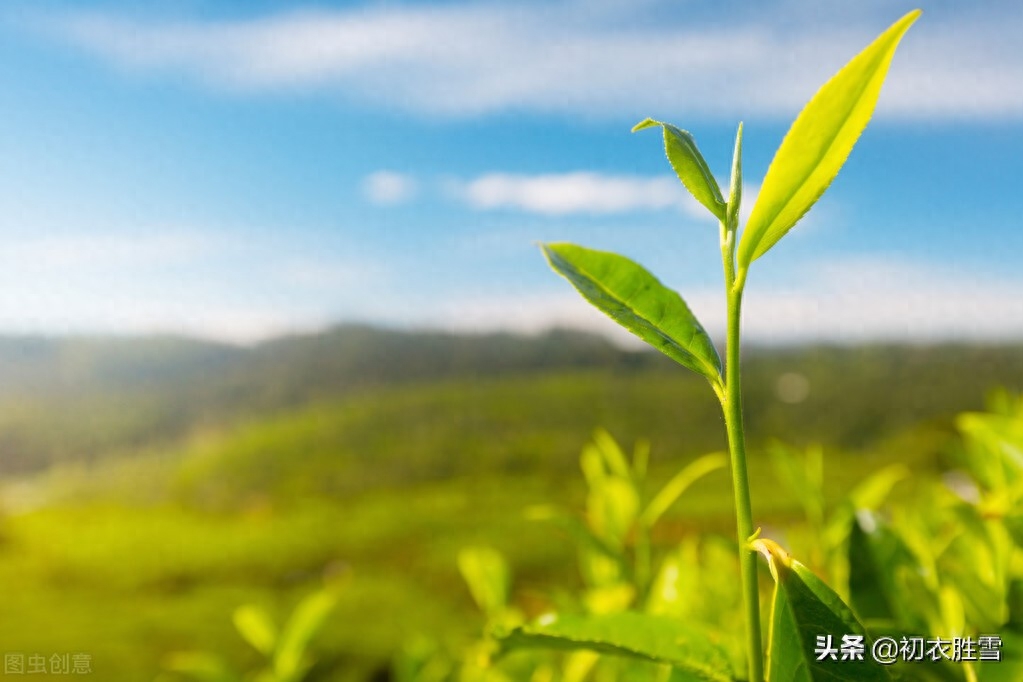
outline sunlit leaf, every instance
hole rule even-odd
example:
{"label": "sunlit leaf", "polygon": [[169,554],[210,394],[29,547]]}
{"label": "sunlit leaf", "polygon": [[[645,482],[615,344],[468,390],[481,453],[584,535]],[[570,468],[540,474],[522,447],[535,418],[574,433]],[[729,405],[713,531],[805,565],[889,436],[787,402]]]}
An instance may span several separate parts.
{"label": "sunlit leaf", "polygon": [[733,159],[730,180],[730,187],[727,205],[727,225],[736,227],[741,206],[742,194],[742,153],[743,125],[740,121],[738,126],[733,154]]}
{"label": "sunlit leaf", "polygon": [[977,509],[970,505],[959,504],[953,510],[959,531],[937,558],[938,569],[945,581],[955,586],[963,600],[969,620],[980,627],[991,629],[997,627],[1008,617],[1007,588],[1006,576],[1013,544],[1007,530],[999,524],[994,523],[981,517]]}
{"label": "sunlit leaf", "polygon": [[801,111],[780,146],[766,174],[739,246],[738,265],[743,269],[770,249],[807,212],[833,181],[872,115],[895,50],[901,38],[920,14],[919,10],[909,13],[890,27],[827,82]]}
{"label": "sunlit leaf", "polygon": [[180,652],[169,655],[165,662],[166,669],[173,672],[188,676],[195,680],[203,682],[235,682],[239,679],[220,658],[212,654],[200,652]]}
{"label": "sunlit leaf", "polygon": [[979,413],[964,413],[957,418],[956,425],[965,438],[964,464],[979,483],[988,490],[1002,490],[1019,483],[1023,477],[1023,419],[1013,416]]}
{"label": "sunlit leaf", "polygon": [[583,599],[587,612],[593,614],[605,614],[623,612],[631,606],[636,596],[636,590],[633,585],[623,582],[592,588],[584,592]]}
{"label": "sunlit leaf", "polygon": [[711,453],[695,460],[680,471],[660,490],[643,511],[641,518],[642,523],[647,526],[652,526],[691,485],[704,476],[727,465],[727,457],[722,453]]}
{"label": "sunlit leaf", "polygon": [[634,132],[659,125],[663,130],[665,151],[669,162],[680,180],[689,192],[719,220],[725,220],[726,206],[716,180],[690,133],[677,127],[648,118],[633,127]]}
{"label": "sunlit leaf", "polygon": [[233,615],[233,621],[237,630],[250,645],[264,655],[269,656],[273,653],[277,642],[277,630],[273,621],[264,609],[254,605],[247,605],[237,608]]}
{"label": "sunlit leaf", "polygon": [[500,612],[507,604],[510,581],[510,572],[503,556],[494,549],[487,547],[471,547],[461,550],[458,556],[458,567],[477,605],[487,616],[492,616]]}
{"label": "sunlit leaf", "polygon": [[883,504],[896,484],[910,476],[910,470],[902,463],[882,468],[857,485],[834,511],[826,526],[825,535],[828,546],[835,547],[841,544],[848,534],[857,512],[865,510],[873,511]]}
{"label": "sunlit leaf", "polygon": [[602,653],[668,664],[695,675],[694,679],[725,682],[733,680],[725,652],[702,632],[699,626],[668,617],[629,612],[608,615],[584,617],[566,616],[550,617],[537,623],[517,628],[505,633],[498,633],[498,639],[505,650],[524,648],[543,648],[567,650],[585,649]]}
{"label": "sunlit leaf", "polygon": [[589,249],[571,244],[543,244],[543,251],[553,269],[563,276],[592,304],[634,334],[682,365],[705,376],[716,385],[720,380],[721,362],[711,340],[679,294],[663,286],[651,273],[632,261],[617,254]]}
{"label": "sunlit leaf", "polygon": [[625,479],[632,479],[632,473],[625,456],[619,445],[607,430],[599,428],[594,433],[593,440],[599,452],[603,457],[609,471]]}
{"label": "sunlit leaf", "polygon": [[597,482],[606,477],[607,473],[604,459],[599,450],[594,444],[587,444],[583,449],[580,458],[580,466],[588,485],[593,486]]}
{"label": "sunlit leaf", "polygon": [[650,452],[650,442],[644,439],[641,439],[635,442],[633,453],[632,462],[632,469],[634,478],[638,481],[642,481],[646,476],[649,462]]}
{"label": "sunlit leaf", "polygon": [[[891,679],[885,668],[874,661],[870,654],[872,642],[848,606],[820,579],[771,540],[757,539],[753,545],[767,558],[775,584],[772,606],[767,667],[770,682],[810,682],[829,681],[865,682]],[[863,637],[864,660],[834,660],[827,656],[820,660],[815,650],[828,641],[839,659],[844,635]]]}
{"label": "sunlit leaf", "polygon": [[592,487],[587,498],[587,510],[590,524],[594,532],[611,546],[620,547],[626,538],[639,512],[639,500],[637,492],[630,481],[617,476],[609,476]]}
{"label": "sunlit leaf", "polygon": [[278,677],[285,681],[300,679],[311,664],[307,652],[311,640],[317,634],[336,605],[337,596],[333,590],[325,589],[308,596],[298,605],[282,631],[274,661],[274,670]]}

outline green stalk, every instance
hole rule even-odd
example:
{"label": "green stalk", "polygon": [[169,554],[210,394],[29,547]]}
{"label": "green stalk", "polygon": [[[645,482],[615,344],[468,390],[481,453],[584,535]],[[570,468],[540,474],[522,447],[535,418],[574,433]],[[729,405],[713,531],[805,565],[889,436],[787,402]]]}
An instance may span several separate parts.
{"label": "green stalk", "polygon": [[746,638],[749,678],[750,682],[763,682],[764,678],[759,599],[759,590],[756,553],[748,545],[754,532],[743,423],[740,366],[740,327],[742,298],[746,273],[743,269],[736,278],[735,264],[736,225],[722,223],[721,232],[727,301],[726,367],[722,406],[729,446],[737,527],[743,602],[745,611]]}

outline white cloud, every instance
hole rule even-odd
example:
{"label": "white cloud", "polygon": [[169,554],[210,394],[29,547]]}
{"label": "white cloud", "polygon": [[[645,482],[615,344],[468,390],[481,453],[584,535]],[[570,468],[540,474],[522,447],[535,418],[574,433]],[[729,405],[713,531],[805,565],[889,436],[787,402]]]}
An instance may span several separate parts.
{"label": "white cloud", "polygon": [[[111,14],[76,14],[57,22],[57,33],[78,46],[125,68],[185,74],[209,84],[244,91],[339,90],[354,101],[443,115],[465,116],[505,110],[639,116],[669,112],[674,120],[699,116],[791,116],[832,73],[894,18],[888,3],[866,3],[862,9],[807,13],[799,2],[780,2],[743,13],[743,20],[694,18],[666,3],[603,3],[599,12],[588,12],[584,3],[560,2],[522,4],[446,3],[429,6],[383,4],[336,10],[302,11],[246,19],[169,21],[127,18]],[[1023,50],[1018,39],[1019,11],[1009,3],[991,8],[972,4],[927,16],[906,38],[880,106],[883,113],[909,118],[1017,118],[1023,114]]]}
{"label": "white cloud", "polygon": [[251,342],[286,332],[318,328],[336,321],[338,308],[364,299],[367,286],[378,286],[386,279],[381,265],[367,264],[355,256],[310,255],[310,245],[253,231],[245,235],[207,237],[200,230],[155,230],[28,236],[8,235],[0,252],[0,329],[4,333],[108,333],[119,334],[172,333],[237,342]]}
{"label": "white cloud", "polygon": [[53,234],[23,239],[8,239],[0,253],[0,265],[4,270],[29,267],[39,270],[85,268],[96,271],[112,267],[139,265],[150,267],[183,262],[206,253],[213,245],[211,239],[195,232],[158,230],[139,235],[110,233],[89,235],[73,234]]}
{"label": "white cloud", "polygon": [[839,339],[845,341],[880,340],[1003,340],[1023,338],[1023,280],[1006,280],[958,269],[953,266],[941,267],[881,259],[860,259],[824,265],[808,271],[800,288],[758,290],[753,282],[745,307],[747,331],[754,337],[766,341],[782,341],[812,339]]}
{"label": "white cloud", "polygon": [[559,174],[521,175],[498,173],[487,174],[466,182],[452,182],[450,189],[454,195],[472,207],[480,210],[509,209],[548,215],[564,215],[574,213],[605,214],[644,210],[680,209],[705,218],[706,210],[695,201],[673,176],[645,177],[578,172]]}
{"label": "white cloud", "polygon": [[368,175],[363,181],[362,188],[365,197],[372,203],[379,205],[395,205],[407,202],[413,198],[418,190],[418,184],[412,176],[391,171],[381,170]]}

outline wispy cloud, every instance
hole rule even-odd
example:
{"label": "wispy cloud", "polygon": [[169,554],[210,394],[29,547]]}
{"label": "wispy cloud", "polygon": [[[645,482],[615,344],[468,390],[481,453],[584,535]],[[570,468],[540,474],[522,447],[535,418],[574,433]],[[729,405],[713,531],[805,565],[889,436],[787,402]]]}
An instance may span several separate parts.
{"label": "wispy cloud", "polygon": [[[219,21],[142,19],[99,13],[70,15],[50,24],[63,39],[122,67],[144,71],[181,73],[211,85],[243,91],[340,91],[353,101],[442,115],[467,116],[507,110],[631,116],[671,112],[673,116],[791,116],[829,75],[894,18],[887,3],[867,3],[857,11],[837,11],[812,26],[800,21],[800,3],[776,2],[737,21],[696,17],[664,3],[602,3],[600,12],[588,12],[578,2],[524,3],[446,3],[429,6],[387,4],[335,10],[297,11],[277,15]],[[1019,10],[1008,3],[992,7],[966,6],[930,17],[908,36],[881,104],[882,113],[908,118],[1019,118],[1023,113],[1023,48],[1018,40]]]}
{"label": "wispy cloud", "polygon": [[521,175],[498,173],[487,174],[465,182],[452,182],[450,188],[452,195],[479,210],[510,209],[546,215],[563,215],[575,213],[606,214],[645,210],[681,209],[704,218],[705,209],[692,199],[676,179],[666,176],[652,178],[621,175],[609,175],[585,172],[559,174]]}
{"label": "wispy cloud", "polygon": [[8,239],[0,255],[0,266],[6,270],[29,267],[42,271],[58,269],[86,269],[92,271],[101,271],[112,267],[139,266],[150,268],[184,262],[208,252],[213,246],[213,240],[196,232],[161,229],[146,235],[131,235],[111,233],[86,235],[78,234],[51,234],[23,239]]}
{"label": "wispy cloud", "polygon": [[795,341],[809,339],[837,339],[845,341],[882,340],[1008,340],[1023,337],[1023,279],[1001,279],[950,266],[938,266],[887,259],[871,258],[838,262],[807,269],[800,287],[751,289],[745,310],[747,331],[754,337],[766,341]]}
{"label": "wispy cloud", "polygon": [[315,328],[334,322],[346,305],[360,304],[368,285],[379,286],[387,280],[382,265],[364,263],[362,259],[311,255],[303,248],[280,243],[274,236],[258,235],[205,237],[200,230],[153,230],[89,234],[57,234],[41,237],[8,237],[0,254],[0,328],[6,333],[176,333],[236,342],[252,342],[285,332]]}
{"label": "wispy cloud", "polygon": [[362,190],[365,197],[373,204],[386,206],[404,203],[414,198],[418,190],[418,183],[412,176],[392,171],[382,170],[370,174],[363,181]]}

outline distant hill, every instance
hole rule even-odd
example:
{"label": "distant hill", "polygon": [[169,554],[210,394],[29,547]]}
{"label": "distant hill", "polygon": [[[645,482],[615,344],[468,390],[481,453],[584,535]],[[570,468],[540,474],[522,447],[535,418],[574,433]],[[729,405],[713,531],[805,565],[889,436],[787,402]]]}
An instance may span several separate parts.
{"label": "distant hill", "polygon": [[101,454],[158,445],[182,436],[195,427],[288,410],[317,400],[341,397],[372,386],[432,381],[444,378],[475,378],[584,367],[641,367],[660,360],[651,355],[620,350],[601,337],[569,331],[553,331],[535,338],[502,334],[468,336],[440,333],[407,333],[346,324],[318,334],[288,336],[249,348],[171,337],[0,337],[0,472],[31,471],[58,461],[89,459]]}
{"label": "distant hill", "polygon": [[[285,337],[247,348],[176,338],[0,338],[0,472],[32,471],[60,461],[75,461],[166,446],[199,429],[282,416],[325,402],[352,409],[370,394],[381,412],[366,422],[399,435],[406,428],[401,419],[424,420],[413,411],[386,418],[384,408],[415,394],[431,420],[472,420],[473,401],[536,402],[530,408],[540,415],[558,415],[584,436],[597,423],[619,424],[631,437],[663,433],[680,420],[693,447],[714,447],[719,434],[715,406],[701,381],[657,353],[622,350],[601,337],[572,331],[555,331],[533,337],[504,334],[474,335],[404,332],[349,325],[314,334]],[[980,407],[986,390],[997,385],[1023,390],[1023,346],[885,346],[752,349],[745,363],[747,421],[753,435],[776,435],[798,441],[818,439],[848,448],[863,447],[921,421],[946,422],[956,412]],[[797,402],[785,402],[778,393],[782,375],[809,392]],[[432,388],[449,397],[449,412],[433,407]],[[549,386],[564,380],[565,397]],[[531,380],[548,388],[533,390]]]}

